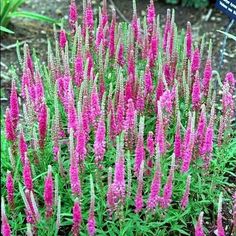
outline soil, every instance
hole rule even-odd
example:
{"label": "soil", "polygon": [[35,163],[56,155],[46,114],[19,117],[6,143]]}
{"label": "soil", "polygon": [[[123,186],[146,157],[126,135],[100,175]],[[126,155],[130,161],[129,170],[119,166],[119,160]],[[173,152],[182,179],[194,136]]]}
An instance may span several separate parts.
{"label": "soil", "polygon": [[[46,61],[47,59],[47,54],[45,53],[47,49],[47,38],[53,38],[52,25],[24,19],[20,20],[13,19],[10,27],[15,33],[14,35],[6,34],[1,37],[1,101],[3,106],[0,108],[6,107],[8,95],[10,90],[12,75],[10,71],[11,66],[14,66],[18,75],[22,74],[21,73],[17,59],[16,48],[12,47],[8,49],[6,47],[15,44],[17,39],[19,42],[26,41],[31,49],[34,49],[41,60]],[[198,40],[205,32],[206,40],[213,39],[213,63],[214,69],[219,69],[219,64],[222,45],[224,35],[216,31],[219,30],[225,31],[230,19],[225,15],[214,8],[214,5],[201,9],[183,7],[180,5],[169,5],[164,3],[164,1],[155,1],[155,5],[157,14],[160,14],[162,26],[165,19],[166,12],[168,8],[174,8],[176,13],[176,22],[179,29],[186,27],[186,22],[190,21],[192,25],[194,39]],[[28,0],[22,9],[44,14],[57,19],[63,18],[67,22],[68,4],[69,0],[56,0],[52,1],[48,0]],[[223,78],[227,71],[232,71],[236,75],[236,42],[228,38],[225,50],[224,63],[219,72]],[[114,0],[112,1],[107,0],[109,6],[109,10],[111,13],[111,2],[122,12],[127,20],[130,21],[132,17],[131,11],[132,7],[132,0]],[[149,0],[137,0],[137,5],[138,15],[140,16],[144,15]],[[77,0],[76,2],[78,7],[79,14],[79,18],[81,21],[82,5],[82,0]],[[95,7],[95,14],[97,14],[100,2],[99,0],[92,0]],[[231,28],[230,33],[236,34],[236,22]],[[125,20],[117,13],[117,18],[121,21]],[[223,206],[226,208],[224,216],[228,214],[227,206]]]}

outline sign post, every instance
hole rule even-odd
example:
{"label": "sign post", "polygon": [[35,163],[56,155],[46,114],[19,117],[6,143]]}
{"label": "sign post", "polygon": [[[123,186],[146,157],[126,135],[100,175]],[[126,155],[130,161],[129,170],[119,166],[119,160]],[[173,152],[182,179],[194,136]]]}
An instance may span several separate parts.
{"label": "sign post", "polygon": [[216,5],[215,5],[217,9],[219,9],[221,11],[233,20],[236,20],[236,0],[217,0]]}

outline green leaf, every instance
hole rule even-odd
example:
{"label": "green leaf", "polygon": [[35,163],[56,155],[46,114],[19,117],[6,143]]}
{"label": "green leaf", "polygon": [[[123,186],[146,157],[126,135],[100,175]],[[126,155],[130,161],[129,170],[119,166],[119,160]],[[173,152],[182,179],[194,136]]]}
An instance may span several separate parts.
{"label": "green leaf", "polygon": [[54,19],[40,14],[32,12],[24,11],[17,11],[19,12],[14,12],[10,14],[10,17],[21,17],[30,18],[36,20],[42,21],[50,23],[57,23],[57,20]]}
{"label": "green leaf", "polygon": [[0,31],[11,34],[14,34],[14,32],[5,27],[1,26],[0,27]]}
{"label": "green leaf", "polygon": [[216,30],[221,33],[222,33],[228,37],[229,38],[234,39],[232,40],[236,41],[236,36],[232,34],[219,30]]}

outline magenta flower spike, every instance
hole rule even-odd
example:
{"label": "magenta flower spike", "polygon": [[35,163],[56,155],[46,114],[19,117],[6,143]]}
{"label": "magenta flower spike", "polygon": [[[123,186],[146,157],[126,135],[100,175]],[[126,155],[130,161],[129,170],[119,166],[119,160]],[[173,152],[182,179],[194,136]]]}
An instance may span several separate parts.
{"label": "magenta flower spike", "polygon": [[43,103],[40,110],[38,114],[39,131],[39,145],[41,149],[43,149],[45,144],[45,139],[47,134],[47,130],[48,114],[47,107],[45,103]]}
{"label": "magenta flower spike", "polygon": [[11,114],[9,108],[7,108],[6,111],[5,126],[6,139],[9,141],[13,141],[12,142],[16,141],[16,135],[12,119]]}
{"label": "magenta flower spike", "polygon": [[156,147],[156,169],[152,180],[149,197],[147,203],[147,207],[150,211],[151,210],[155,209],[158,203],[159,198],[160,200],[159,195],[158,197],[161,187],[161,175],[162,177],[160,162],[160,158],[159,149],[160,148]]}
{"label": "magenta flower spike", "polygon": [[79,235],[80,227],[80,226],[82,222],[82,217],[81,208],[79,203],[79,199],[77,197],[74,202],[73,211],[73,225],[71,230],[73,235],[74,236],[75,236]]}
{"label": "magenta flower spike", "polygon": [[147,139],[147,149],[149,153],[150,157],[153,157],[155,152],[154,135],[152,131],[149,131]]}
{"label": "magenta flower spike", "polygon": [[126,113],[125,125],[124,126],[126,131],[131,130],[133,130],[135,125],[135,113],[136,113],[134,104],[132,99],[129,99],[128,101]]}
{"label": "magenta flower spike", "polygon": [[86,14],[85,18],[86,16],[86,26],[88,27],[89,31],[92,31],[94,29],[94,25],[93,12],[91,1],[92,0],[88,0],[86,11],[85,14]]}
{"label": "magenta flower spike", "polygon": [[79,53],[75,59],[74,68],[74,78],[75,84],[79,87],[83,81],[84,70],[83,69],[83,59],[81,55]]}
{"label": "magenta flower spike", "polygon": [[146,160],[145,159],[144,141],[143,139],[144,125],[144,117],[142,117],[140,118],[139,127],[138,139],[137,142],[135,152],[134,171],[137,178],[139,174],[142,161]]}
{"label": "magenta flower spike", "polygon": [[187,29],[185,38],[186,42],[186,55],[188,59],[191,59],[192,57],[192,34],[191,23],[189,22],[187,22]]}
{"label": "magenta flower spike", "polygon": [[91,236],[95,235],[96,229],[96,224],[94,211],[95,203],[95,198],[94,187],[92,175],[90,175],[90,185],[91,191],[90,189],[91,196],[90,207],[89,211],[89,215],[87,225],[88,232],[89,236]]}
{"label": "magenta flower spike", "polygon": [[116,113],[117,132],[117,134],[120,134],[124,128],[125,116],[125,104],[124,95],[123,80],[120,85],[120,90],[115,94],[117,95],[119,100],[118,99],[118,103]]}
{"label": "magenta flower spike", "polygon": [[181,203],[180,204],[182,209],[184,210],[188,204],[189,200],[190,189],[191,177],[189,174],[186,181],[186,186],[184,194],[181,200]]}
{"label": "magenta flower spike", "polygon": [[72,156],[70,162],[69,177],[70,175],[70,182],[72,193],[75,196],[80,196],[82,192],[81,190],[81,186],[79,176],[79,169],[78,164],[74,156]]}
{"label": "magenta flower spike", "polygon": [[222,192],[219,197],[218,207],[217,222],[217,228],[216,232],[215,232],[217,236],[225,236],[225,232],[222,221]]}
{"label": "magenta flower spike", "polygon": [[167,181],[164,187],[163,194],[162,206],[163,208],[167,208],[171,202],[172,200],[173,183],[174,174],[175,168],[175,156],[173,155],[172,157],[170,171],[169,169],[169,174],[167,180]]}
{"label": "magenta flower spike", "polygon": [[192,157],[192,154],[195,140],[194,125],[194,114],[192,117],[190,113],[189,118],[188,125],[186,130],[183,145],[183,160],[181,170],[181,172],[187,172],[189,169]]}
{"label": "magenta flower spike", "polygon": [[135,212],[138,213],[142,210],[143,206],[143,197],[142,193],[143,189],[143,180],[144,164],[144,159],[141,164],[138,178],[138,187],[135,199]]}
{"label": "magenta flower spike", "polygon": [[195,136],[196,142],[200,148],[201,147],[202,147],[204,140],[206,125],[207,120],[206,118],[206,114],[205,105],[202,105],[202,108],[201,113],[199,118],[196,132]]}
{"label": "magenta flower spike", "polygon": [[2,196],[1,201],[1,232],[3,236],[10,236],[12,235],[10,226],[6,215],[5,208],[4,198]]}
{"label": "magenta flower spike", "polygon": [[15,84],[15,82],[13,79],[12,85],[10,97],[10,112],[12,120],[14,131],[17,127],[17,126],[19,118],[19,110],[18,99],[17,92]]}
{"label": "magenta flower spike", "polygon": [[206,129],[206,132],[204,137],[204,141],[201,147],[200,148],[200,155],[205,156],[203,155],[210,154],[211,154],[213,150],[213,145],[214,131],[213,127],[210,123],[209,125]]}
{"label": "magenta flower spike", "polygon": [[77,8],[76,5],[75,0],[71,0],[71,3],[69,9],[69,21],[70,25],[74,31],[75,23],[77,22],[78,18]]}
{"label": "magenta flower spike", "polygon": [[181,159],[182,157],[182,143],[181,134],[180,119],[180,114],[178,114],[176,129],[175,137],[174,146],[174,152],[176,159]]}
{"label": "magenta flower spike", "polygon": [[101,162],[102,162],[104,157],[105,151],[105,143],[106,145],[105,137],[106,133],[104,117],[102,115],[99,121],[97,129],[95,135],[94,149],[95,157],[95,161],[96,165],[100,168],[102,168]]}
{"label": "magenta flower spike", "polygon": [[53,207],[54,197],[53,199],[54,184],[52,174],[52,168],[49,164],[48,169],[48,173],[45,180],[44,187],[44,201],[46,208],[46,218],[50,218],[52,216],[53,212]]}
{"label": "magenta flower spike", "polygon": [[59,39],[59,44],[62,49],[64,49],[66,45],[67,41],[66,33],[64,29],[63,28],[60,32]]}
{"label": "magenta flower spike", "polygon": [[123,43],[120,43],[118,50],[118,56],[117,61],[119,65],[123,67],[125,63],[124,54],[124,47]]}
{"label": "magenta flower spike", "polygon": [[195,77],[195,80],[193,84],[192,93],[192,105],[194,109],[194,110],[198,110],[200,108],[201,102],[201,86],[198,74],[198,72]]}
{"label": "magenta flower spike", "polygon": [[29,191],[33,191],[33,183],[31,171],[30,163],[28,158],[26,154],[25,156],[25,160],[23,168],[23,176],[24,184],[27,190],[28,189]]}
{"label": "magenta flower spike", "polygon": [[195,236],[205,236],[203,228],[203,213],[202,211],[199,215],[197,223],[195,227]]}
{"label": "magenta flower spike", "polygon": [[148,64],[147,64],[144,76],[145,86],[145,94],[146,96],[151,93],[153,89],[153,85],[151,72]]}
{"label": "magenta flower spike", "polygon": [[113,197],[115,205],[120,200],[123,202],[125,198],[125,163],[123,149],[122,145],[120,144],[119,137],[117,137],[117,143],[116,147],[117,151],[117,156],[115,165],[114,178],[112,186]]}
{"label": "magenta flower spike", "polygon": [[74,133],[77,131],[78,124],[78,120],[76,111],[74,99],[72,94],[69,90],[68,109],[68,134],[70,129],[73,129]]}
{"label": "magenta flower spike", "polygon": [[212,78],[212,65],[211,60],[212,59],[208,58],[205,65],[204,71],[203,78],[202,82],[204,95],[207,96],[209,88],[210,82]]}
{"label": "magenta flower spike", "polygon": [[166,51],[168,39],[168,36],[171,29],[171,18],[170,9],[167,9],[166,21],[165,24],[163,38],[163,47],[165,53]]}
{"label": "magenta flower spike", "polygon": [[153,0],[150,0],[150,3],[147,10],[147,18],[148,30],[149,36],[151,36],[153,31],[154,23],[155,25],[155,20],[156,16],[154,3]]}
{"label": "magenta flower spike", "polygon": [[101,110],[100,106],[99,97],[97,90],[96,84],[94,83],[93,89],[91,95],[91,108],[90,106],[91,112],[91,120],[94,125],[96,122],[97,117],[101,115]]}
{"label": "magenta flower spike", "polygon": [[102,23],[103,29],[105,27],[108,21],[108,17],[107,6],[107,0],[103,0],[102,15]]}
{"label": "magenta flower spike", "polygon": [[200,56],[200,52],[198,48],[196,48],[193,53],[192,57],[191,66],[191,73],[194,74],[200,69],[200,64],[201,60]]}
{"label": "magenta flower spike", "polygon": [[15,207],[14,206],[14,180],[10,171],[7,171],[6,183],[7,197],[8,204],[10,207],[11,208]]}
{"label": "magenta flower spike", "polygon": [[112,167],[109,167],[108,172],[108,188],[106,198],[107,196],[107,206],[109,213],[110,217],[111,216],[114,208],[114,200],[113,193],[112,178]]}
{"label": "magenta flower spike", "polygon": [[114,57],[115,55],[115,35],[116,19],[116,13],[114,8],[112,11],[112,20],[111,25],[109,31],[109,51],[110,57]]}
{"label": "magenta flower spike", "polygon": [[158,103],[158,115],[157,113],[158,118],[156,122],[156,143],[158,144],[160,155],[163,155],[165,153],[166,149],[166,147],[165,132],[164,128],[162,112],[162,108],[159,100]]}

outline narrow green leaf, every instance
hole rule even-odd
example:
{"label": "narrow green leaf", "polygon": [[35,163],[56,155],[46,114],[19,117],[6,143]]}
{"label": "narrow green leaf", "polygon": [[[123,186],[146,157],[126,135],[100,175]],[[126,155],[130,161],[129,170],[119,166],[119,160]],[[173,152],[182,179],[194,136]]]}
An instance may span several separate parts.
{"label": "narrow green leaf", "polygon": [[0,31],[11,34],[14,34],[14,32],[7,28],[3,26],[0,26]]}
{"label": "narrow green leaf", "polygon": [[36,13],[25,11],[17,11],[19,12],[14,12],[10,14],[10,17],[23,17],[30,18],[36,20],[42,21],[50,23],[57,23],[57,20],[54,19],[47,16],[46,16]]}

